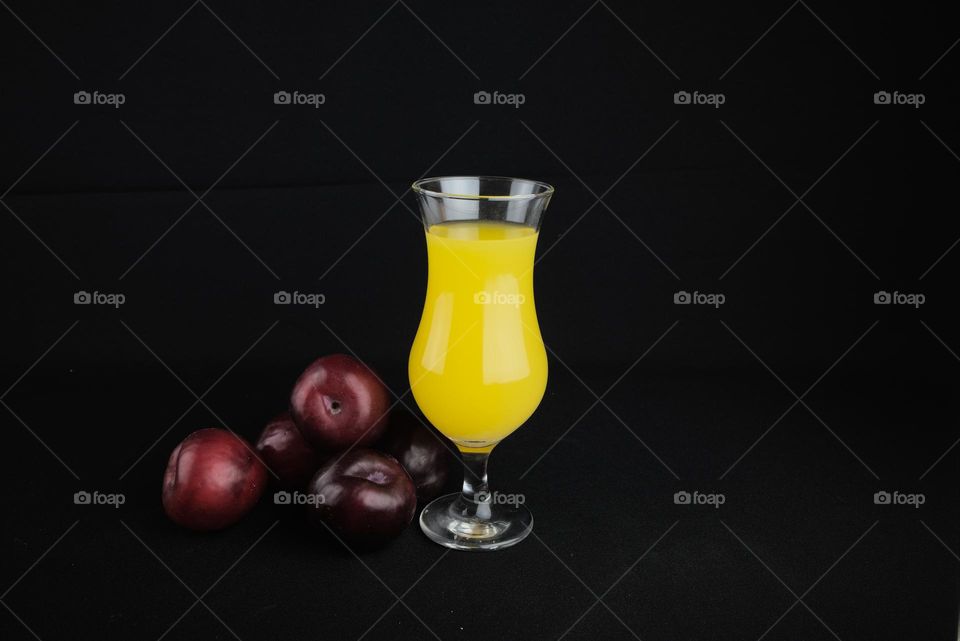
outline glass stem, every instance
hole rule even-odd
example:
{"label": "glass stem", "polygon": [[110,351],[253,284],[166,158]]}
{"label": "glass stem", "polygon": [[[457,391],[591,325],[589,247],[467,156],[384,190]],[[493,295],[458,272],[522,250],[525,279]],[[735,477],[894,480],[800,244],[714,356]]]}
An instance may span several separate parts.
{"label": "glass stem", "polygon": [[490,454],[490,450],[483,452],[462,452],[463,463],[466,467],[461,495],[461,499],[466,509],[466,516],[486,520],[490,518],[492,498],[488,485],[487,472],[487,465]]}

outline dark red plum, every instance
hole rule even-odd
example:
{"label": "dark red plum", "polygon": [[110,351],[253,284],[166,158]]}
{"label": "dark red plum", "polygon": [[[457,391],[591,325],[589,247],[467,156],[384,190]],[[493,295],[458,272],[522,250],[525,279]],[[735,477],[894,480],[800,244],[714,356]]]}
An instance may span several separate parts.
{"label": "dark red plum", "polygon": [[289,489],[302,489],[316,471],[323,460],[323,456],[307,443],[288,412],[283,412],[268,423],[259,437],[256,448],[266,466],[277,475],[279,486]]}
{"label": "dark red plum", "polygon": [[170,456],[164,476],[162,498],[164,510],[171,520],[184,527],[195,530],[218,530],[235,523],[257,503],[267,483],[267,470],[245,440],[227,430],[216,428],[207,428],[192,433],[177,446]]}
{"label": "dark red plum", "polygon": [[399,411],[391,414],[390,423],[383,436],[374,447],[379,450],[391,455],[403,466],[415,484],[418,499],[424,501],[435,497],[442,489],[448,477],[450,463],[453,457],[445,445],[441,435],[422,423],[411,412]]}
{"label": "dark red plum", "polygon": [[412,480],[400,464],[388,455],[368,449],[355,449],[323,466],[309,483],[307,491],[317,499],[307,507],[312,520],[324,523],[348,545],[363,548],[378,547],[397,537],[411,521],[416,510],[416,491]]}
{"label": "dark red plum", "polygon": [[385,429],[390,402],[388,392],[375,373],[363,363],[348,355],[337,354],[319,358],[306,368],[296,382],[291,394],[290,407],[291,416],[307,441],[319,450],[332,452],[344,450],[352,446],[363,447],[376,441]]}

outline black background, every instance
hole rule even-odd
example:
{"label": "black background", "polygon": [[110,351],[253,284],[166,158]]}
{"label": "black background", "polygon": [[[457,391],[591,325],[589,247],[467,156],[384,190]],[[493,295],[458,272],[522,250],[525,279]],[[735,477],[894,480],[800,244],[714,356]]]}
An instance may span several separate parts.
{"label": "black background", "polygon": [[[598,3],[223,3],[33,3],[5,0],[0,8],[3,126],[0,130],[0,254],[4,263],[4,435],[3,638],[364,638],[949,639],[957,630],[957,392],[956,212],[958,26],[941,5]],[[304,365],[322,353],[351,351],[378,369],[398,396],[406,391],[405,360],[419,318],[426,273],[422,234],[408,185],[423,174],[513,174],[548,181],[557,188],[540,236],[536,307],[552,360],[548,393],[532,421],[498,448],[491,465],[494,489],[524,493],[536,517],[535,537],[495,555],[446,554],[412,526],[394,545],[358,558],[307,529],[295,511],[268,503],[222,534],[196,535],[176,529],[159,509],[160,479],[169,450],[193,429],[223,424],[254,440]],[[77,490],[124,493],[122,509],[73,505]],[[273,305],[280,290],[325,294],[322,308]],[[724,493],[722,508],[673,504],[679,490]],[[72,304],[79,290],[124,294],[122,308]],[[121,108],[73,104],[80,90],[124,94]],[[721,308],[673,304],[680,290],[724,294]],[[924,493],[923,507],[874,505],[873,493]],[[873,304],[879,290],[924,294],[922,307]],[[880,90],[924,94],[922,107],[873,104]],[[322,107],[273,104],[276,91],[324,94]],[[480,90],[524,94],[522,107],[474,104]],[[674,104],[680,90],[724,94],[722,107]]]}

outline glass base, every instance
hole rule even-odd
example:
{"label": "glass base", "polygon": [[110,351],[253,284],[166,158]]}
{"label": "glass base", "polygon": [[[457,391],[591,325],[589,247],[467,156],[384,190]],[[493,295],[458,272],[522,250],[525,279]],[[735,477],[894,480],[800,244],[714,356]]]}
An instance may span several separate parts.
{"label": "glass base", "polygon": [[461,492],[438,497],[424,508],[420,516],[420,528],[432,541],[449,548],[460,550],[496,550],[514,545],[526,538],[533,528],[533,518],[531,512],[522,504],[504,504],[489,502],[476,503],[468,501]]}

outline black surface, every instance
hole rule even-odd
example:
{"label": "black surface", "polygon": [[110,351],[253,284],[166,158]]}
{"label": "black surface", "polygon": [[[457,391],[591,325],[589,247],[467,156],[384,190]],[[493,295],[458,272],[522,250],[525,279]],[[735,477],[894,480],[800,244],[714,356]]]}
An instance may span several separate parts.
{"label": "black surface", "polygon": [[[2,422],[5,440],[1,638],[335,638],[906,639],[956,639],[960,537],[956,403],[960,342],[956,327],[957,220],[956,29],[941,7],[683,5],[559,3],[549,7],[408,2],[369,7],[344,3],[207,3],[150,6],[5,3],[0,9],[0,51],[4,56],[0,175],[0,252],[4,266]],[[219,534],[188,534],[166,520],[160,506],[160,480],[169,451],[192,430],[222,424],[252,439],[279,408],[303,366],[323,353],[352,351],[381,371],[395,394],[406,392],[405,359],[419,318],[426,273],[422,234],[406,185],[430,173],[495,173],[543,179],[558,187],[540,238],[536,302],[552,368],[547,395],[531,421],[497,448],[491,467],[494,490],[523,493],[536,518],[535,535],[515,548],[492,554],[445,553],[412,527],[392,546],[358,557],[306,526],[297,510],[264,503],[239,525]],[[328,101],[318,110],[272,104],[275,90],[323,91]],[[73,105],[72,93],[82,89],[126,94],[121,109]],[[725,93],[720,109],[673,104],[677,90]],[[473,104],[478,90],[525,93],[520,109]],[[320,309],[272,304],[279,290],[324,293]],[[722,308],[674,305],[679,290],[724,293]],[[121,308],[73,305],[78,290],[125,294]],[[878,90],[924,93],[922,108],[873,104]],[[925,294],[921,308],[874,305],[878,290]],[[73,505],[79,490],[124,494],[120,508]],[[924,494],[922,507],[875,505],[877,491]],[[675,504],[677,491],[724,494],[721,508]]]}

